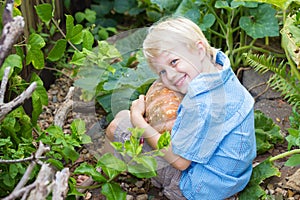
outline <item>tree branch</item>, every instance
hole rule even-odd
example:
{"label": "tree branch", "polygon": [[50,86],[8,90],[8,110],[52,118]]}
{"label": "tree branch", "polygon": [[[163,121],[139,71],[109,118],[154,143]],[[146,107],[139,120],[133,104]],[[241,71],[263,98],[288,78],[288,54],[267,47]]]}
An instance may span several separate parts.
{"label": "tree branch", "polygon": [[[17,97],[13,100],[10,102],[6,103],[0,102],[0,121],[2,121],[7,114],[14,108],[19,105],[23,103],[25,100],[26,99],[30,98],[32,94],[36,88],[37,87],[37,83],[36,82],[32,82],[30,86]],[[2,88],[2,83],[1,86],[0,93],[1,95],[5,93],[4,88],[5,90],[6,84],[5,82],[5,87]],[[8,79],[8,74],[4,75],[3,79]]]}
{"label": "tree branch", "polygon": [[19,16],[16,16],[10,21],[5,24],[3,28],[2,33],[0,40],[0,65],[1,67],[3,63],[5,58],[9,55],[13,46],[17,41],[19,37],[23,32],[25,23],[23,17]]}
{"label": "tree branch", "polygon": [[0,91],[0,107],[3,103],[4,105],[4,97],[5,93],[8,80],[9,74],[11,68],[10,67],[6,67],[8,68],[5,68],[4,73],[1,84]]}

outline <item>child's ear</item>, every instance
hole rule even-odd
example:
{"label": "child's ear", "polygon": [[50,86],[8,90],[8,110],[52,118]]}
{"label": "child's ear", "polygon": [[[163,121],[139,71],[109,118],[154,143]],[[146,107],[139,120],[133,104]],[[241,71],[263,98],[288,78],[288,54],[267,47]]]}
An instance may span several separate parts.
{"label": "child's ear", "polygon": [[206,49],[202,41],[197,41],[196,43],[196,47],[199,54],[201,60],[205,57],[206,53]]}

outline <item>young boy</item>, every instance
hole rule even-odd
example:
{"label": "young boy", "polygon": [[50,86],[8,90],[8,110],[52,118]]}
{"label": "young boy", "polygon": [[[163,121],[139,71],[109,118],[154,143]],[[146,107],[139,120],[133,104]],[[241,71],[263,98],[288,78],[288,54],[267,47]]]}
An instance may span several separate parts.
{"label": "young boy", "polygon": [[[187,18],[179,17],[166,19],[152,26],[143,44],[144,54],[150,66],[160,77],[165,86],[172,90],[186,94],[178,109],[178,115],[171,133],[171,147],[165,151],[164,159],[172,165],[162,169],[156,181],[160,183],[169,199],[225,199],[244,189],[250,178],[252,171],[252,162],[256,155],[256,147],[254,127],[253,98],[240,83],[231,68],[229,60],[225,54],[209,45],[207,40],[198,26]],[[155,148],[160,134],[144,120],[145,104],[144,98],[142,94],[137,100],[133,101],[130,111],[121,111],[107,129],[107,139],[121,141],[128,136],[126,129],[131,125],[145,129],[143,136],[150,147]]]}

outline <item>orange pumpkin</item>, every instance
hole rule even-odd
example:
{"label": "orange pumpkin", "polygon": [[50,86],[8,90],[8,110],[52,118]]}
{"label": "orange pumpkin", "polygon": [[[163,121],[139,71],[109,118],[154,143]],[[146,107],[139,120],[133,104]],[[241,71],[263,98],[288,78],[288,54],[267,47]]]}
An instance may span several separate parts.
{"label": "orange pumpkin", "polygon": [[177,111],[178,107],[182,100],[183,96],[182,94],[171,90],[165,87],[162,82],[158,80],[153,83],[149,89],[146,94],[146,119],[150,125],[154,128],[160,133],[167,131],[171,132],[172,127],[174,124],[177,115]]}

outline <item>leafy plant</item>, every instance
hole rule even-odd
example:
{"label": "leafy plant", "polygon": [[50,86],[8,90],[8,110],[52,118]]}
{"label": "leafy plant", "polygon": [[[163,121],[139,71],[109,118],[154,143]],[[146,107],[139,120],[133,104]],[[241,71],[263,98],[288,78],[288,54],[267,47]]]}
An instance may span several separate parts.
{"label": "leafy plant", "polygon": [[255,132],[256,136],[257,152],[259,154],[265,153],[265,152],[274,147],[274,144],[282,143],[284,141],[284,137],[281,133],[280,127],[274,123],[272,119],[264,115],[265,114],[258,110],[255,110]]}
{"label": "leafy plant", "polygon": [[85,132],[86,130],[84,121],[78,119],[74,119],[70,126],[71,130],[71,134],[65,134],[61,127],[56,126],[52,125],[42,132],[37,139],[37,141],[41,141],[45,144],[51,146],[51,151],[47,153],[49,157],[47,161],[58,168],[58,169],[62,169],[64,165],[75,161],[79,158],[79,154],[76,148],[80,147],[84,144],[91,143],[91,138]]}
{"label": "leafy plant", "polygon": [[[300,73],[296,66],[299,66],[300,34],[299,35],[300,29],[300,13],[299,9],[287,16],[284,15],[283,22],[284,22],[283,27],[281,30],[282,39],[282,43],[281,45],[285,52],[286,57],[288,62],[282,61],[279,65],[273,55],[266,57],[263,55],[259,55],[245,54],[247,58],[246,58],[249,65],[253,66],[255,70],[261,73],[264,73],[268,71],[272,71],[274,73],[270,79],[269,79],[268,83],[272,88],[281,92],[283,97],[292,105],[296,107],[297,110],[299,110],[300,94],[299,83],[300,77]],[[293,0],[286,3],[280,3],[270,0],[271,1],[266,1],[282,8],[283,12],[285,13],[287,8]]]}
{"label": "leafy plant", "polygon": [[233,70],[236,70],[243,59],[242,53],[254,50],[262,52],[269,52],[255,45],[255,42],[260,38],[266,38],[270,37],[279,36],[279,25],[276,16],[276,10],[269,5],[265,4],[259,4],[255,2],[241,2],[234,0],[227,1],[219,0],[210,1],[206,0],[196,1],[188,0],[184,0],[176,10],[175,15],[182,15],[188,17],[200,26],[213,46],[220,48],[229,56]]}
{"label": "leafy plant", "polygon": [[[119,184],[114,181],[121,173],[127,172],[139,178],[150,178],[156,176],[157,163],[154,157],[163,155],[161,150],[168,147],[170,143],[170,135],[167,131],[160,137],[157,145],[159,149],[148,152],[142,152],[143,144],[143,140],[142,135],[145,130],[138,128],[130,128],[131,133],[130,139],[124,142],[124,144],[120,142],[111,142],[111,144],[114,148],[124,159],[120,159],[115,156],[111,153],[107,153],[100,157],[95,167],[91,165],[86,163],[82,163],[74,172],[76,174],[84,174],[92,177],[94,181],[99,182],[101,187],[101,193],[107,197],[107,199],[126,199],[126,193],[122,189]],[[101,169],[102,173],[96,169]]]}

